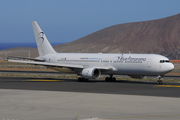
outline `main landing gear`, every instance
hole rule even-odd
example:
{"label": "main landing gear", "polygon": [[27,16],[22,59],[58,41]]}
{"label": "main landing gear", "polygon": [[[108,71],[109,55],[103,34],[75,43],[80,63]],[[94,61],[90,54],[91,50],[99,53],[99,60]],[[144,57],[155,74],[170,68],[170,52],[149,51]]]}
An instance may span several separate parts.
{"label": "main landing gear", "polygon": [[158,83],[159,85],[163,83],[162,81],[163,75],[158,76],[159,80],[157,81],[157,85]]}
{"label": "main landing gear", "polygon": [[110,75],[110,77],[106,77],[105,80],[107,82],[115,82],[116,80],[115,76],[114,78],[113,75]]}
{"label": "main landing gear", "polygon": [[88,82],[89,80],[90,79],[86,79],[82,77],[79,77],[78,80],[80,82]]}

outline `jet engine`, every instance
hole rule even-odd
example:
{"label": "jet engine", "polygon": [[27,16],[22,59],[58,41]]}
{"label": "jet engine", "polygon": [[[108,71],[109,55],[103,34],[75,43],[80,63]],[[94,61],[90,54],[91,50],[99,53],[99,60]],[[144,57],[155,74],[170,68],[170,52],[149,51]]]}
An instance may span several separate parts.
{"label": "jet engine", "polygon": [[138,79],[142,79],[146,77],[147,76],[136,75],[138,76],[129,76],[132,78]]}
{"label": "jet engine", "polygon": [[100,77],[101,73],[99,69],[93,68],[84,68],[82,71],[81,75],[83,75],[81,76],[87,79],[98,79]]}

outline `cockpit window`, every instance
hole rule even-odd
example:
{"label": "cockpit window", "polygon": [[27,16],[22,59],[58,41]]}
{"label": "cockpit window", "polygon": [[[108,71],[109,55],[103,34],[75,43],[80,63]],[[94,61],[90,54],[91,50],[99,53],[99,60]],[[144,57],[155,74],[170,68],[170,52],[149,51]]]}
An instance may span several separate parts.
{"label": "cockpit window", "polygon": [[170,62],[170,60],[160,60],[160,63]]}

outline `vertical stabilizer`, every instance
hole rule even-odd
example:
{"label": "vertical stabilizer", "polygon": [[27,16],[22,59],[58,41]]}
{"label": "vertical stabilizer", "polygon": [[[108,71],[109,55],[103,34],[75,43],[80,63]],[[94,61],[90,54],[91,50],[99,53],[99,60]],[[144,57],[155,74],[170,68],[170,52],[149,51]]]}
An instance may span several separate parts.
{"label": "vertical stabilizer", "polygon": [[41,29],[36,21],[33,21],[32,24],[33,28],[36,41],[39,54],[39,56],[42,56],[48,54],[52,54],[56,53],[56,52],[51,45],[46,37],[44,33]]}

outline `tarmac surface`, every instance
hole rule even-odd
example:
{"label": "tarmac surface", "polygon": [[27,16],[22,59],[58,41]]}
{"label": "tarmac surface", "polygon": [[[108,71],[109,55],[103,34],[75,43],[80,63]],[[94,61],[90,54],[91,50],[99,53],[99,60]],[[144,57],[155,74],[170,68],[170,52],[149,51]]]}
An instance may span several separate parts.
{"label": "tarmac surface", "polygon": [[180,120],[180,83],[165,83],[162,85],[158,85],[154,82],[140,82],[120,80],[116,82],[106,82],[103,80],[92,80],[89,82],[79,82],[75,79],[59,79],[37,78],[0,77],[0,120],[65,120],[73,120],[80,113],[80,118],[78,119],[83,119],[91,117],[96,117],[100,119],[104,119],[109,120],[113,119],[116,120],[137,120],[141,119],[172,120]]}
{"label": "tarmac surface", "polygon": [[93,93],[114,94],[136,95],[154,96],[169,97],[180,97],[180,83],[163,83],[163,85],[159,85],[158,86],[156,82],[149,82],[133,81],[119,80],[116,82],[106,82],[103,80],[90,80],[90,82],[79,82],[75,79],[60,79],[40,78],[30,78],[6,77],[0,77],[0,89],[10,89],[29,90],[33,90],[54,91],[75,92]]}

